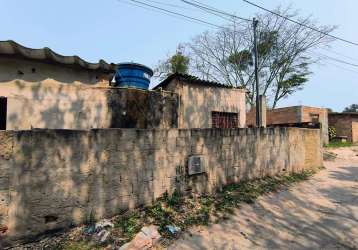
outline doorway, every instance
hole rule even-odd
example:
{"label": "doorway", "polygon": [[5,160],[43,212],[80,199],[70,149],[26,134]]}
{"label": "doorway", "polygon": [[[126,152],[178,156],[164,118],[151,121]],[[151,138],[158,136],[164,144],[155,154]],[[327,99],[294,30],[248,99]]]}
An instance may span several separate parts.
{"label": "doorway", "polygon": [[5,97],[0,97],[0,130],[6,130],[7,111],[7,98]]}

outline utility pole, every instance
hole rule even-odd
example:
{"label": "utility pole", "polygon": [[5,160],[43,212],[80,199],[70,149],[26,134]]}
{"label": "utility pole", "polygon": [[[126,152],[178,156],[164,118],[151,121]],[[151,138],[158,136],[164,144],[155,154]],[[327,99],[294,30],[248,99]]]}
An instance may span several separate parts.
{"label": "utility pole", "polygon": [[258,55],[257,36],[257,32],[258,20],[255,19],[257,18],[253,18],[253,23],[254,41],[254,48],[255,66],[255,71],[256,89],[256,125],[257,127],[261,127],[260,110],[260,104],[259,89],[259,85],[258,66]]}

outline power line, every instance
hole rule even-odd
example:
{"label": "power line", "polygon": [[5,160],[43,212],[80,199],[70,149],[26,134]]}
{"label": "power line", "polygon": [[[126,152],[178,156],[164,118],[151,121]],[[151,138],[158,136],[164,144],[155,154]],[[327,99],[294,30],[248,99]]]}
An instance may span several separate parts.
{"label": "power line", "polygon": [[340,65],[334,64],[336,63],[326,62],[328,65],[331,65],[337,68],[348,71],[353,73],[358,74],[358,71],[353,70],[345,67],[343,67]]}
{"label": "power line", "polygon": [[219,13],[204,6],[197,5],[193,3],[188,3],[190,2],[183,1],[183,2],[192,6],[200,10],[200,11],[204,11],[205,12],[219,17],[227,21],[231,22],[233,20],[229,18],[228,18],[221,14],[219,14]]}
{"label": "power line", "polygon": [[348,59],[357,61],[358,59],[356,58],[351,57],[338,52],[334,50],[328,48],[322,47],[321,49],[325,50],[331,53],[344,57]]}
{"label": "power line", "polygon": [[310,26],[292,19],[286,16],[280,14],[271,10],[265,8],[249,1],[247,0],[242,0],[245,2],[258,8],[263,10],[280,17],[306,28],[310,29],[317,32],[343,42],[348,43],[352,45],[358,46],[358,43],[350,41],[346,39],[338,37],[322,31],[317,28],[313,27]]}
{"label": "power line", "polygon": [[[149,2],[154,3],[160,5],[166,6],[179,9],[195,11],[198,11],[198,9],[196,8],[192,8],[176,4],[164,3],[166,2],[151,0],[142,0],[145,2]],[[228,21],[233,21],[228,18],[226,18],[223,16],[216,13],[211,12],[204,9],[199,9],[199,11],[205,11],[206,12],[215,15]]]}
{"label": "power line", "polygon": [[[187,0],[181,0],[185,3],[189,4],[198,8],[205,9],[209,11],[214,11],[218,13],[224,14],[233,18],[237,18],[242,19],[246,21],[251,21],[251,20],[239,17],[236,16],[229,13],[227,13],[218,9],[205,4],[200,3],[199,1],[193,0],[190,2]],[[327,55],[321,54],[322,55],[328,59],[341,63],[356,67],[358,67],[358,64],[351,63],[337,58],[332,57]],[[326,35],[331,36],[330,34],[326,33],[323,32],[319,30],[308,26],[309,25],[302,24],[296,21],[292,20],[293,22],[308,28],[313,29],[318,32],[322,33]],[[265,10],[270,12],[271,13],[287,19],[291,21],[291,19],[288,18],[284,16],[274,12],[266,9],[262,7]],[[335,54],[343,56],[348,58],[350,57],[348,57],[341,54],[332,50],[329,50],[325,48],[321,48],[327,50]],[[246,0],[243,1],[248,2],[248,3],[252,4],[252,3]],[[261,8],[258,4],[257,7]],[[339,39],[334,36],[333,35],[334,38]],[[352,58],[351,57],[350,59],[356,60]]]}
{"label": "power line", "polygon": [[[122,2],[136,7],[144,8],[142,9],[144,9],[153,11],[168,15],[172,17],[178,18],[200,24],[206,24],[204,25],[214,26],[218,28],[222,28],[224,27],[209,22],[179,13],[169,10],[156,6],[141,1],[135,0],[127,0],[131,2]],[[355,67],[358,67],[358,64],[356,64],[342,60],[341,59],[329,56],[322,53],[315,52],[311,52],[319,56],[321,56],[325,58],[339,63],[344,64]],[[146,1],[161,3],[162,2],[150,0],[143,0]],[[226,12],[223,12],[213,8],[216,12],[224,13]],[[191,3],[185,0],[181,0],[184,2],[186,2],[189,4]],[[202,7],[198,4],[197,8],[201,8]],[[205,5],[205,9],[208,8],[212,8],[210,7],[206,7]],[[232,15],[227,13],[227,15],[232,16]],[[334,53],[339,54],[339,53],[331,51]],[[247,19],[247,21],[252,21],[248,19]],[[180,6],[176,5],[174,5],[178,7]],[[196,6],[196,4],[193,5]],[[194,1],[197,2],[199,1]]]}
{"label": "power line", "polygon": [[149,2],[157,4],[166,6],[170,7],[183,9],[186,10],[192,10],[194,9],[190,8],[180,5],[175,4],[167,3],[160,1],[150,0],[146,0],[144,1]]}
{"label": "power line", "polygon": [[186,0],[180,0],[185,3],[193,6],[198,8],[205,9],[208,11],[214,12],[231,17],[232,18],[238,19],[251,22],[253,20],[251,20],[247,18],[240,17],[233,14],[228,13],[212,7],[208,5],[204,5],[197,1],[195,1],[196,3],[191,2]]}
{"label": "power line", "polygon": [[117,0],[118,2],[123,3],[136,7],[151,11],[158,13],[164,14],[168,16],[183,20],[188,21],[199,24],[203,25],[203,23],[191,20],[189,20],[186,18],[179,16],[175,15],[165,12],[155,9],[144,6],[130,2],[122,0]]}
{"label": "power line", "polygon": [[344,64],[355,67],[358,67],[358,64],[351,63],[340,59],[338,58],[333,57],[326,55],[322,53],[316,52],[310,52],[315,54],[317,55],[333,61],[334,61]]}
{"label": "power line", "polygon": [[[231,22],[232,20],[224,16],[223,15],[216,12],[212,11],[207,8],[206,7],[197,5],[193,3],[186,3],[188,4],[189,4],[198,9],[201,11],[203,11],[210,14],[217,16],[227,21]],[[183,1],[185,3],[187,2]]]}
{"label": "power line", "polygon": [[189,19],[193,21],[199,22],[205,24],[218,28],[223,28],[223,27],[197,18],[189,16],[176,12],[166,9],[153,5],[141,1],[135,0],[129,0],[129,1],[146,6],[152,8],[160,10],[165,12],[168,13],[179,16]]}

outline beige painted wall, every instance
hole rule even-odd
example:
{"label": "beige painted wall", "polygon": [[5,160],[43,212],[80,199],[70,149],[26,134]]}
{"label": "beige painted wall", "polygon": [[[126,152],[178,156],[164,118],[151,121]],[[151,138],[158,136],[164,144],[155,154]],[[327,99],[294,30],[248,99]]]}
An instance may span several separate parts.
{"label": "beige painted wall", "polygon": [[[297,172],[322,166],[322,155],[319,130],[291,128],[276,128],[274,129],[240,129],[148,130],[120,129],[90,130],[85,131],[63,130],[0,131],[0,228],[5,229],[5,233],[0,234],[0,245],[26,239],[56,229],[64,228],[85,222],[92,215],[98,219],[115,215],[122,209],[130,209],[141,205],[150,204],[167,190],[170,194],[175,190],[199,193],[210,192],[226,184],[239,181],[290,172]],[[198,154],[203,155],[206,165],[206,173],[190,177],[186,174],[188,156]]]}
{"label": "beige painted wall", "polygon": [[358,121],[353,121],[352,124],[352,141],[353,143],[357,143],[358,141]]}
{"label": "beige painted wall", "polygon": [[212,128],[212,111],[238,113],[239,117],[239,127],[241,128],[245,127],[246,119],[246,94],[245,90],[228,88],[209,87],[191,83],[187,83],[175,80],[166,87],[166,90],[178,93],[180,97],[179,120],[179,128],[189,129],[190,128]]}
{"label": "beige painted wall", "polygon": [[[79,129],[123,127],[148,128],[164,128],[177,127],[177,113],[176,108],[177,98],[176,94],[140,90],[115,88],[109,87],[109,75],[96,72],[43,63],[33,61],[7,58],[0,57],[0,96],[7,96],[7,130],[25,130],[33,128],[68,129]],[[18,71],[24,73],[19,75]]]}
{"label": "beige painted wall", "polygon": [[2,96],[6,96],[8,100],[7,109],[7,130],[24,130],[34,128],[71,129],[105,128],[109,126],[110,116],[111,115],[108,109],[106,92],[100,89],[83,86],[76,86],[65,84],[46,82],[24,82],[20,80],[15,82],[5,83],[0,83],[0,92]]}
{"label": "beige painted wall", "polygon": [[[37,82],[52,83],[56,82],[58,83],[75,85],[84,83],[90,85],[108,85],[110,74],[106,74],[102,72],[91,70],[87,70],[80,67],[46,63],[37,61],[0,55],[0,83],[4,83],[11,82],[15,80],[22,80],[26,82],[31,82],[35,83]],[[23,74],[18,74],[20,70]]]}
{"label": "beige painted wall", "polygon": [[108,75],[102,73],[80,69],[28,60],[3,57],[0,57],[0,96],[4,96],[8,98],[7,112],[7,129],[56,128],[61,128],[65,129],[72,128],[82,129],[108,127],[109,113],[107,109],[105,92],[98,90],[99,86],[108,86]]}

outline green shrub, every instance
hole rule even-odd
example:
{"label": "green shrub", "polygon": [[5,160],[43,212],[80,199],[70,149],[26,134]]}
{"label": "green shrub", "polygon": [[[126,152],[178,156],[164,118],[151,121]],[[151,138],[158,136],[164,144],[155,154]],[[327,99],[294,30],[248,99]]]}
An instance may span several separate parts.
{"label": "green shrub", "polygon": [[336,129],[335,127],[329,127],[328,130],[329,139],[330,141],[332,140],[337,136]]}

